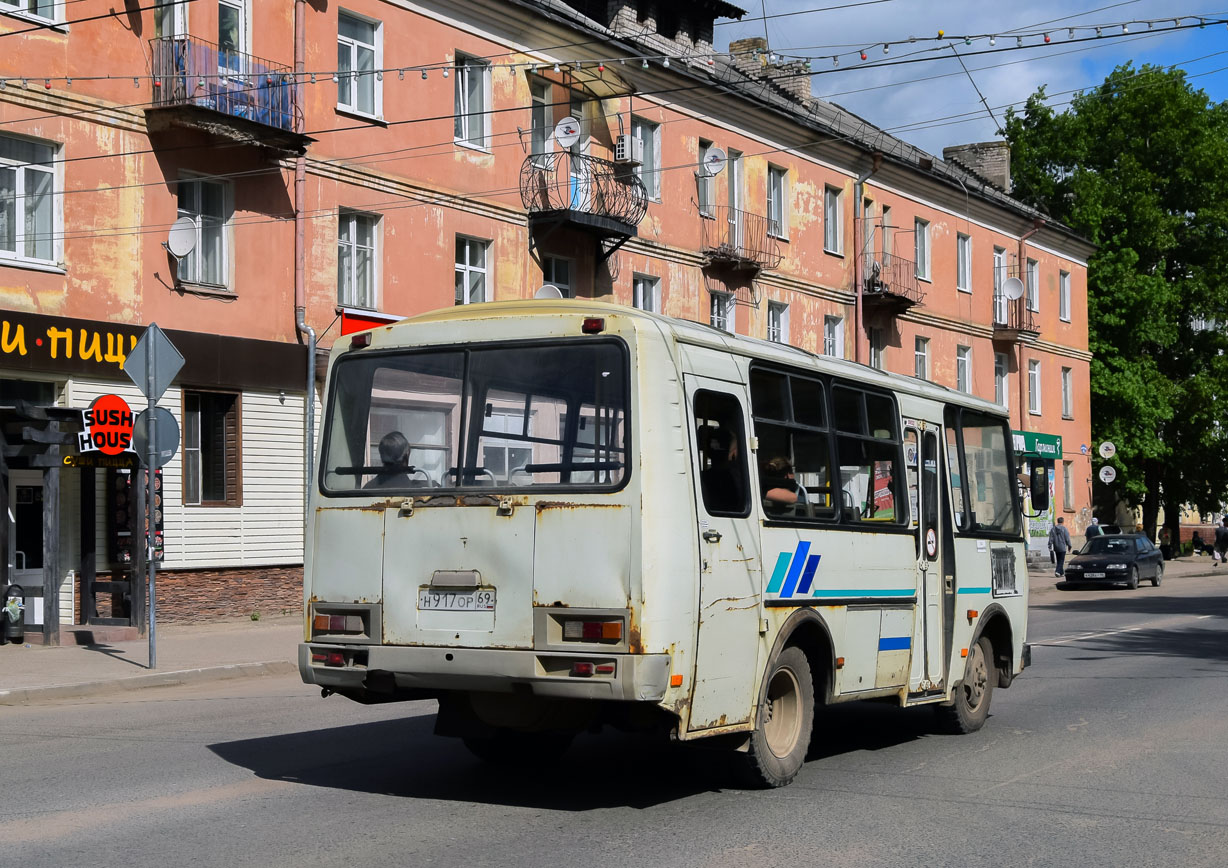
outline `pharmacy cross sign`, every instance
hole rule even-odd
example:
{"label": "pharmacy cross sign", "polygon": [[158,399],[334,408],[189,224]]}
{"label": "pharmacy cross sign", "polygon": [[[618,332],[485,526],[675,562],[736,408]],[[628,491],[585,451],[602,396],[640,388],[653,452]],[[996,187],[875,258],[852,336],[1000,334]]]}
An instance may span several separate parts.
{"label": "pharmacy cross sign", "polygon": [[154,323],[149,326],[124,360],[124,371],[150,402],[157,402],[184,365],[184,358],[163,331]]}

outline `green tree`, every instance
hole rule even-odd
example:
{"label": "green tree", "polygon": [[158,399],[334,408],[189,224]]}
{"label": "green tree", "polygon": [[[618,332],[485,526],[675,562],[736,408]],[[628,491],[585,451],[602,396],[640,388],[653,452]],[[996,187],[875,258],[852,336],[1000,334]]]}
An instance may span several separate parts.
{"label": "green tree", "polygon": [[1143,508],[1145,529],[1153,535],[1159,508],[1166,504],[1166,524],[1176,533],[1180,505],[1193,504],[1202,512],[1217,511],[1228,498],[1228,206],[1228,104],[1212,102],[1189,84],[1182,70],[1126,64],[1113,71],[1099,88],[1078,94],[1061,114],[1048,107],[1043,87],[1030,98],[1021,112],[1008,112],[1005,134],[1012,147],[1013,195],[1088,237],[1099,247],[1088,264],[1088,302],[1093,440],[1115,442],[1118,477],[1107,496]]}

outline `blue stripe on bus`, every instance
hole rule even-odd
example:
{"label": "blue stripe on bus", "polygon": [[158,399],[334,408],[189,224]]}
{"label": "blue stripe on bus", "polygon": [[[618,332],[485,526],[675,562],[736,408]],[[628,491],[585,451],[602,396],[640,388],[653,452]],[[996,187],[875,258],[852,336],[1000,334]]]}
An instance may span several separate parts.
{"label": "blue stripe on bus", "polygon": [[901,637],[881,637],[879,643],[879,651],[908,650],[911,646],[911,638],[907,636]]}
{"label": "blue stripe on bus", "polygon": [[780,592],[780,596],[785,598],[793,596],[810,548],[810,543],[805,541],[799,542],[783,586]]}
{"label": "blue stripe on bus", "polygon": [[965,587],[957,589],[959,593],[991,593],[992,589],[991,587]]}
{"label": "blue stripe on bus", "polygon": [[818,597],[876,597],[899,598],[915,598],[916,591],[912,589],[886,590],[873,589],[816,589],[811,596]]}
{"label": "blue stripe on bus", "polygon": [[791,556],[788,552],[780,552],[777,561],[766,591],[769,594],[774,594],[778,592],[783,581]]}
{"label": "blue stripe on bus", "polygon": [[821,557],[819,554],[811,555],[807,560],[800,584],[797,590],[797,595],[805,595],[810,591],[811,585]]}

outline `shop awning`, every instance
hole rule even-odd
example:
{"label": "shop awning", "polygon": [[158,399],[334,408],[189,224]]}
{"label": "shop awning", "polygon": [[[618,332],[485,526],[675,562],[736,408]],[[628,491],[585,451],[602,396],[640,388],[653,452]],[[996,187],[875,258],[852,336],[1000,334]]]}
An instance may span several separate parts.
{"label": "shop awning", "polygon": [[1012,431],[1013,447],[1016,455],[1025,458],[1036,458],[1054,460],[1060,460],[1063,454],[1061,435],[1057,435],[1027,431]]}

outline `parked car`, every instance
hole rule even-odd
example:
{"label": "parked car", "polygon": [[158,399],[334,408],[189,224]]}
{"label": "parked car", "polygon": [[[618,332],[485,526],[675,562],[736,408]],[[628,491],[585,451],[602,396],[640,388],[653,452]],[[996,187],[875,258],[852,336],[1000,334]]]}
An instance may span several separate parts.
{"label": "parked car", "polygon": [[1159,586],[1163,578],[1164,566],[1160,550],[1143,534],[1132,533],[1128,534],[1110,534],[1093,537],[1065,565],[1065,579],[1067,584],[1084,583],[1124,584],[1131,589],[1136,589],[1141,578],[1149,578],[1154,586]]}

